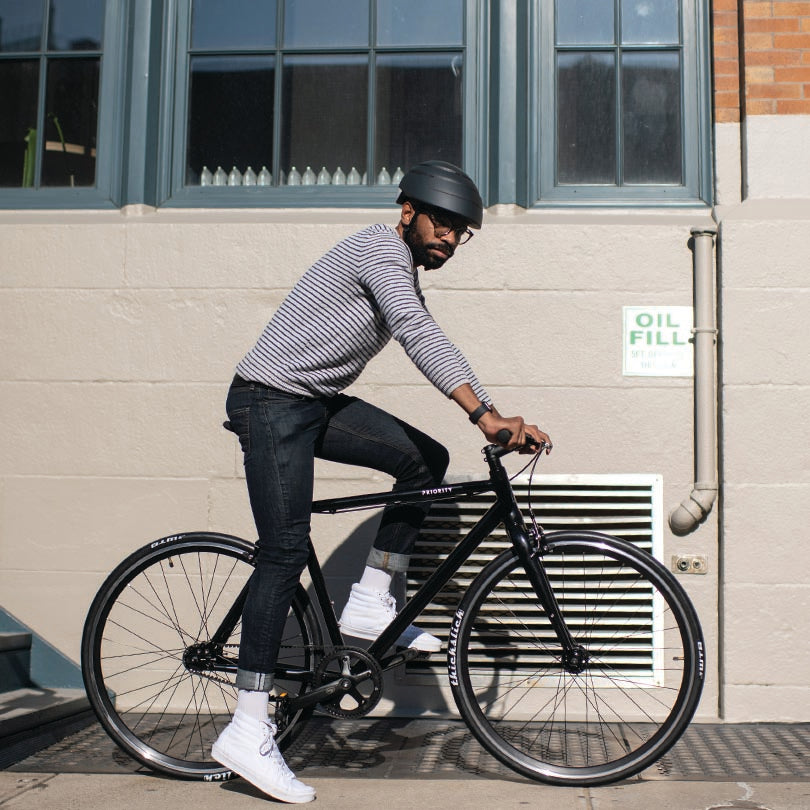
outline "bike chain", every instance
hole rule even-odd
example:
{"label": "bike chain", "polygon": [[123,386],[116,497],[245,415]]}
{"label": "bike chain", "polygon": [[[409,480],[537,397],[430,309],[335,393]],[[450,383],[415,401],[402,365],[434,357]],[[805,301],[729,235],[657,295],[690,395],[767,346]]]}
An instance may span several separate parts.
{"label": "bike chain", "polygon": [[[360,662],[367,667],[367,675],[357,685],[370,682],[371,688],[370,694],[358,697],[355,693],[351,697],[358,702],[355,707],[347,709],[340,705],[345,695],[340,695],[332,701],[319,704],[322,710],[331,715],[340,718],[356,718],[366,716],[378,703],[382,694],[382,671],[377,660],[362,649],[348,646],[331,647],[328,652],[324,645],[309,645],[303,648],[298,645],[282,645],[280,649],[305,649],[320,656],[320,660],[316,668],[313,689],[323,684],[329,665],[350,658],[348,677],[352,677],[352,671]],[[195,674],[208,680],[230,686],[234,686],[234,681],[211,671],[195,670]],[[279,730],[283,731],[286,724],[283,718],[286,695],[270,696],[271,702],[275,699],[282,716],[277,718]],[[239,650],[239,644],[222,644],[221,650]],[[329,673],[332,680],[336,680],[335,673]]]}
{"label": "bike chain", "polygon": [[[326,655],[327,651],[325,646],[321,645],[307,645],[303,647],[300,645],[286,645],[282,644],[280,649],[291,649],[306,650],[310,652],[318,654],[321,658]],[[224,684],[233,686],[235,681],[208,671],[194,670],[194,673],[209,680]],[[231,649],[238,650],[240,645],[238,644],[221,644],[222,650]],[[335,649],[331,648],[330,652]],[[271,694],[271,701],[273,696]]]}

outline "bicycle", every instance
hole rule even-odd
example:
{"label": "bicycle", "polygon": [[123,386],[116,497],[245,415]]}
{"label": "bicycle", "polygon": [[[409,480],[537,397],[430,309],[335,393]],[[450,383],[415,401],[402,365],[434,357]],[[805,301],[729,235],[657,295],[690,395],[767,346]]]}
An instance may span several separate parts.
{"label": "bicycle", "polygon": [[[503,525],[512,545],[485,565],[456,607],[447,641],[447,675],[459,713],[481,745],[498,760],[525,777],[551,784],[593,786],[631,777],[661,758],[686,730],[699,702],[705,671],[705,649],[698,617],[684,589],[658,560],[629,541],[592,531],[542,531],[529,504],[527,521],[519,508],[502,458],[508,451],[490,444],[482,450],[490,471],[489,479],[408,492],[388,492],[315,501],[314,514],[381,507],[388,503],[451,500],[493,492],[496,501],[413,595],[380,637],[365,649],[345,645],[312,542],[308,569],[315,603],[300,583],[290,610],[275,675],[274,704],[279,746],[289,747],[316,709],[340,717],[362,717],[372,711],[381,697],[384,672],[428,654],[392,646],[499,524]],[[145,766],[171,775],[217,781],[234,776],[210,758],[210,746],[233,714],[241,612],[254,559],[254,544],[237,537],[209,532],[193,532],[163,537],[134,552],[109,575],[90,606],[81,644],[82,669],[89,699],[103,727],[121,748]]]}

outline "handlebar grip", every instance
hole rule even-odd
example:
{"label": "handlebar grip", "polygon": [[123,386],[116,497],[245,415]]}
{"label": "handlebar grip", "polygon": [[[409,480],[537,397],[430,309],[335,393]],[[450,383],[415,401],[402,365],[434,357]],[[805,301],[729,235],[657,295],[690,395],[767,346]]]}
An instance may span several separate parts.
{"label": "handlebar grip", "polygon": [[512,436],[512,432],[507,428],[503,428],[496,433],[496,438],[499,444],[504,445],[508,443]]}

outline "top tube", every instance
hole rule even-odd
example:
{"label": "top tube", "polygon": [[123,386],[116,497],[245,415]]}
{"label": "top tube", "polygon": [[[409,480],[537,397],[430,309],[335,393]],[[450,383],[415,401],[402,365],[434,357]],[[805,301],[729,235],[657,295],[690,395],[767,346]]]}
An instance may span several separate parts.
{"label": "top tube", "polygon": [[334,514],[338,512],[356,511],[375,508],[392,504],[405,504],[429,502],[452,499],[462,496],[470,496],[494,490],[491,479],[442,485],[426,489],[381,492],[372,494],[325,499],[314,501],[311,512]]}
{"label": "top tube", "polygon": [[[311,509],[312,513],[323,513],[334,514],[338,512],[356,511],[376,508],[392,504],[406,504],[430,502],[455,499],[459,496],[471,496],[495,490],[496,486],[491,476],[489,479],[438,486],[426,489],[381,492],[364,495],[341,497],[313,501]],[[482,449],[490,468],[491,475],[498,479],[505,473],[499,459],[513,451],[498,445],[487,445]]]}

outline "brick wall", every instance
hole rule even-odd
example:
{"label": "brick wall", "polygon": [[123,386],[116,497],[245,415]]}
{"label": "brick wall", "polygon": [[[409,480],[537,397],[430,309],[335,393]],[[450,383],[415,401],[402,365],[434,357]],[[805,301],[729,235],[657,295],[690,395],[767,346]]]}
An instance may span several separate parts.
{"label": "brick wall", "polygon": [[712,7],[713,39],[714,107],[715,123],[739,122],[741,113],[740,84],[739,21],[738,0],[714,0]]}
{"label": "brick wall", "polygon": [[[720,123],[740,120],[740,115],[781,115],[810,114],[810,0],[795,2],[775,0],[715,0],[713,7],[714,76],[715,121]],[[740,94],[740,75],[744,76],[744,94]]]}

